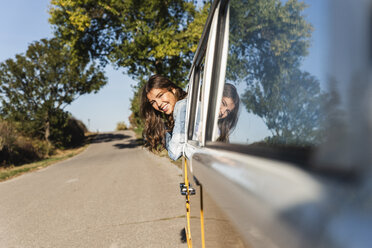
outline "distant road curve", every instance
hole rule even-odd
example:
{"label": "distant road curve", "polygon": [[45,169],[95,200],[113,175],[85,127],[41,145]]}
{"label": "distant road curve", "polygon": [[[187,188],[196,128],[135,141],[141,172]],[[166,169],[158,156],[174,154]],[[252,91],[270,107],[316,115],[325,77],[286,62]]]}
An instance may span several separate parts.
{"label": "distant road curve", "polygon": [[184,226],[184,200],[179,193],[179,184],[181,180],[181,171],[167,159],[158,157],[145,150],[136,143],[133,131],[122,131],[110,133],[99,134],[90,146],[82,153],[72,158],[38,171],[34,172],[0,183],[0,247],[30,248],[49,247],[53,248],[62,247],[112,248],[129,247],[188,247],[181,240],[180,233]]}

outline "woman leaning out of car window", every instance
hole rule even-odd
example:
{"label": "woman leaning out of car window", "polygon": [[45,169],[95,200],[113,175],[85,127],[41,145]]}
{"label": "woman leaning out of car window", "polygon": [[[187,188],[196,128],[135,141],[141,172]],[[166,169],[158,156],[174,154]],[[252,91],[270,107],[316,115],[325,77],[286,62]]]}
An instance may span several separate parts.
{"label": "woman leaning out of car window", "polygon": [[[187,93],[167,78],[160,75],[152,75],[143,88],[141,100],[141,116],[145,121],[144,134],[146,145],[152,151],[159,151],[166,148],[171,159],[176,160],[183,154],[185,139],[185,123],[187,100]],[[239,97],[234,86],[230,84],[226,84],[224,90],[222,101],[219,114],[219,119],[218,123],[220,132],[220,136],[218,141],[228,142],[228,137],[230,132],[236,125],[239,107]]]}

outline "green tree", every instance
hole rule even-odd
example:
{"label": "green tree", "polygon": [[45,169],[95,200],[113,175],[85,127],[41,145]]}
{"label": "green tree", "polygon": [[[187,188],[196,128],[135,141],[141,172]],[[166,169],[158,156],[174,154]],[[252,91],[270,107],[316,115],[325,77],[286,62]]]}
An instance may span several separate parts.
{"label": "green tree", "polygon": [[308,73],[298,69],[294,69],[286,75],[282,75],[281,80],[274,85],[277,89],[269,94],[265,94],[258,88],[248,88],[243,95],[242,100],[246,108],[262,118],[273,135],[268,141],[272,143],[304,145],[316,144],[323,140],[321,126],[324,121],[324,116],[321,108],[323,103],[327,100],[327,95],[321,92],[319,82],[315,77]]}
{"label": "green tree", "polygon": [[160,0],[78,0],[74,1],[64,0],[51,0],[52,6],[50,10],[50,22],[55,28],[55,35],[70,45],[76,55],[84,58],[99,59],[103,65],[111,62],[117,67],[125,68],[128,75],[139,82],[134,89],[134,96],[132,100],[132,123],[141,123],[136,105],[139,96],[138,92],[145,81],[152,74],[160,74],[167,76],[180,86],[184,86],[187,74],[190,68],[193,55],[196,50],[208,13],[210,4],[205,4],[202,9],[198,9],[193,1],[177,0],[164,1]]}
{"label": "green tree", "polygon": [[101,69],[93,64],[79,63],[73,59],[69,47],[61,45],[59,41],[55,39],[48,40],[42,39],[31,44],[28,49],[25,55],[17,54],[14,59],[9,59],[0,64],[0,89],[1,113],[3,117],[21,124],[21,129],[30,135],[37,136],[49,141],[51,127],[51,123],[59,123],[61,120],[52,121],[56,118],[56,113],[60,113],[68,105],[81,95],[92,92],[97,92],[102,86],[106,84],[106,79]]}
{"label": "green tree", "polygon": [[182,0],[172,0],[168,1],[158,0],[130,0],[126,1],[114,0],[79,0],[75,1],[63,0],[51,0],[52,6],[50,10],[50,22],[54,25],[56,36],[67,42],[77,54],[100,59],[103,63],[112,62],[117,66],[126,68],[128,74],[136,79],[141,79],[153,73],[158,73],[168,76],[177,82],[183,82],[188,71],[202,31],[207,14],[207,4],[202,10],[198,11],[194,3]]}
{"label": "green tree", "polygon": [[296,0],[289,0],[284,4],[279,0],[264,0],[260,1],[250,0],[232,0],[230,4],[230,32],[229,41],[230,45],[229,52],[229,69],[227,72],[228,79],[245,81],[249,84],[253,84],[260,83],[264,90],[271,88],[272,81],[280,80],[281,75],[287,71],[299,66],[302,59],[308,54],[307,50],[310,44],[310,39],[313,27],[305,19],[302,13],[306,6],[303,2],[299,2]]}
{"label": "green tree", "polygon": [[305,3],[294,0],[289,0],[284,3],[280,0],[264,0],[260,1],[250,0],[232,0],[230,11],[230,43],[227,73],[228,80],[246,83],[246,88],[242,100],[246,109],[262,118],[273,135],[268,141],[284,144],[293,143],[312,144],[321,136],[320,124],[322,119],[320,108],[326,96],[321,92],[319,81],[313,76],[300,70],[301,61],[307,54],[313,27],[308,23],[303,15],[303,11],[306,7]]}

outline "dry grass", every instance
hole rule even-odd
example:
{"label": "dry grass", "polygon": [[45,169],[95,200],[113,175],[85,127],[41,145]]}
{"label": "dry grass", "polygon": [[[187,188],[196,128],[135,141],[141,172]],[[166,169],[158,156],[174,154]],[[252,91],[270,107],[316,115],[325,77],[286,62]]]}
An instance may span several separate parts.
{"label": "dry grass", "polygon": [[84,151],[87,146],[86,144],[85,146],[77,148],[65,150],[61,151],[62,150],[58,150],[55,155],[37,162],[27,164],[19,166],[13,166],[5,168],[0,168],[0,182],[3,181],[10,179],[23,174],[27,172],[29,172],[41,169],[61,161],[65,160],[74,156]]}
{"label": "dry grass", "polygon": [[85,145],[77,148],[62,150],[55,150],[55,154],[46,159],[41,160],[33,163],[26,164],[18,166],[12,166],[4,168],[0,168],[0,182],[10,179],[23,174],[29,172],[41,169],[61,161],[65,160],[74,156],[80,153],[86,149],[91,139],[95,137],[96,133],[88,133]]}

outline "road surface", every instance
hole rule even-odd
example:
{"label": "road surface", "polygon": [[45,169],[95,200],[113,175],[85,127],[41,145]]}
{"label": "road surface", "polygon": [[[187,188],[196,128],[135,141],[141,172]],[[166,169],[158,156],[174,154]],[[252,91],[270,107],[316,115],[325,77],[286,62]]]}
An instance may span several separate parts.
{"label": "road surface", "polygon": [[184,199],[179,192],[179,184],[182,180],[181,171],[166,158],[157,157],[136,144],[134,134],[130,131],[100,134],[94,142],[82,153],[72,158],[41,170],[20,176],[11,180],[0,183],[0,247],[29,248],[38,247],[90,247],[109,248],[132,247],[187,247],[186,243],[181,243],[181,232],[185,224]]}

